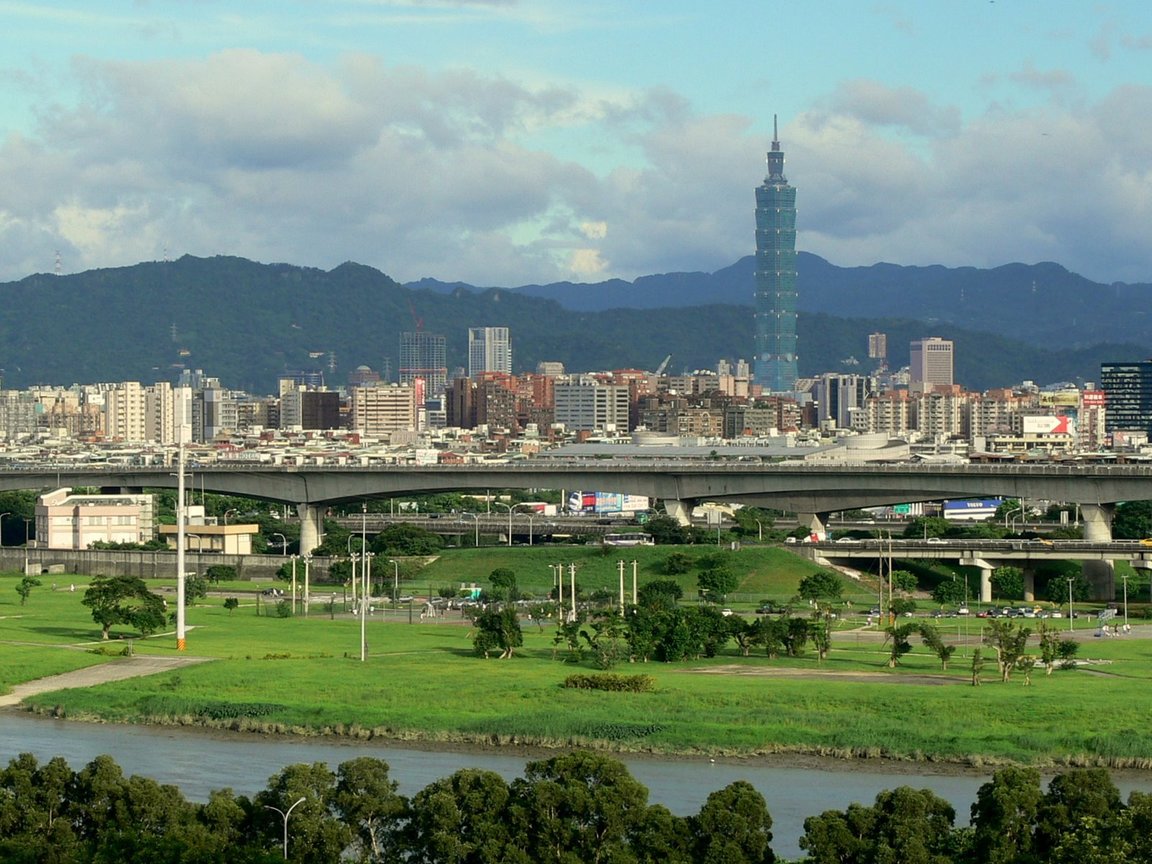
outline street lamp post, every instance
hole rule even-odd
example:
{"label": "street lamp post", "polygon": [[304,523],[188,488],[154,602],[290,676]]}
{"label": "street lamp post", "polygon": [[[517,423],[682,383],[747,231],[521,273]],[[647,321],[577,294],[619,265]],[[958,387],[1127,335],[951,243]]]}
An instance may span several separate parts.
{"label": "street lamp post", "polygon": [[304,616],[308,618],[310,602],[310,567],[311,557],[306,555],[302,559],[304,563],[304,591],[303,606]]}
{"label": "street lamp post", "polygon": [[287,540],[285,536],[281,533],[276,533],[269,535],[274,538],[280,536],[282,549],[282,554],[286,555],[287,544]]}
{"label": "street lamp post", "polygon": [[1074,628],[1073,623],[1073,585],[1074,577],[1067,577],[1066,580],[1068,585],[1069,629],[1071,632]]}
{"label": "street lamp post", "polygon": [[295,617],[297,610],[297,560],[299,556],[294,554],[291,558],[291,597],[292,613]]}
{"label": "street lamp post", "polygon": [[496,500],[495,504],[506,509],[508,513],[508,523],[507,544],[510,548],[513,544],[512,538],[513,522],[512,516],[515,505],[509,505]]}
{"label": "street lamp post", "polygon": [[1123,590],[1123,600],[1124,616],[1125,632],[1128,632],[1128,591],[1127,587],[1129,575],[1127,574],[1122,574]]}
{"label": "street lamp post", "polygon": [[276,807],[269,805],[264,805],[265,809],[273,810],[282,816],[283,823],[283,856],[284,860],[288,860],[288,820],[290,815],[295,808],[306,800],[306,797],[302,796],[285,811],[283,811]]}
{"label": "street lamp post", "polygon": [[351,583],[353,603],[355,603],[357,595],[356,564],[358,555],[352,551],[351,544],[356,535],[350,534],[347,539],[346,546],[347,551],[352,564],[351,577]]}
{"label": "street lamp post", "polygon": [[[529,523],[528,545],[533,546],[533,515],[530,511],[525,513]],[[510,525],[511,527],[511,512],[517,507],[526,506],[524,502],[512,505],[512,510],[509,511]],[[511,528],[510,530],[510,538],[511,536]]]}
{"label": "street lamp post", "polygon": [[229,509],[224,512],[223,517],[223,522],[224,526],[228,526],[228,519],[230,514],[236,514],[238,511],[235,509]]}
{"label": "street lamp post", "polygon": [[463,511],[461,515],[471,517],[474,521],[474,549],[479,547],[479,515],[468,511]]}

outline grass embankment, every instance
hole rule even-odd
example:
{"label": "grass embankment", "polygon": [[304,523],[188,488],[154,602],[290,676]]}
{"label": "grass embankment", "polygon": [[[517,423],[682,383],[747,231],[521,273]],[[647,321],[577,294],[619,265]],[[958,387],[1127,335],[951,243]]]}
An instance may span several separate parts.
{"label": "grass embankment", "polygon": [[[292,618],[257,616],[253,596],[231,614],[217,597],[188,611],[188,653],[218,659],[176,672],[33,697],[28,704],[69,717],[131,722],[170,722],[274,732],[549,746],[587,746],[668,753],[756,754],[782,751],[936,759],[981,764],[1010,760],[1046,764],[1144,765],[1152,746],[1143,708],[1152,671],[1152,642],[1130,638],[1101,640],[1082,629],[1083,655],[1113,661],[1090,670],[1034,674],[1032,687],[997,682],[990,663],[981,688],[970,687],[967,656],[955,656],[947,674],[919,644],[896,671],[886,670],[884,650],[873,629],[839,634],[829,660],[744,658],[731,646],[717,658],[687,663],[616,667],[616,672],[651,674],[656,686],[652,693],[609,693],[563,689],[562,680],[574,671],[590,671],[556,659],[550,626],[524,625],[525,647],[509,662],[473,658],[468,626],[457,617],[415,623],[368,621],[368,660],[360,663],[360,621],[320,613]],[[26,606],[18,606],[14,576],[0,577],[0,682],[5,685],[109,659],[74,649],[98,646],[99,632],[82,602],[84,581],[78,579],[76,593],[36,589]],[[472,580],[512,561],[523,586],[533,589],[527,574],[539,565],[543,594],[556,551],[517,549],[498,555],[484,549],[444,555],[424,577],[434,584]],[[640,583],[652,578],[666,550],[638,549],[619,556],[601,556],[598,551],[565,549],[562,561],[577,560],[580,585],[618,587],[617,560],[638,561]],[[739,552],[750,594],[785,599],[814,565],[793,558],[791,576],[772,564],[787,553],[754,550],[768,572]],[[175,654],[175,638],[170,634],[133,642],[137,653]],[[940,624],[970,633],[974,645],[979,622],[950,620]]]}

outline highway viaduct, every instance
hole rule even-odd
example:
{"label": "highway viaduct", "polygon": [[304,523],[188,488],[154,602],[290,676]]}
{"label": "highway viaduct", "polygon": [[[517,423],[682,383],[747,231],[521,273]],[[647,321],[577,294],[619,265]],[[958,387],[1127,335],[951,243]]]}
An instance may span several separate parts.
{"label": "highway viaduct", "polygon": [[[831,512],[874,506],[995,496],[1079,503],[1087,542],[1104,543],[1111,541],[1111,518],[1117,502],[1152,499],[1152,467],[1137,465],[998,465],[910,463],[869,465],[625,459],[555,460],[537,458],[505,463],[420,466],[278,466],[235,463],[190,466],[191,484],[204,490],[296,505],[301,521],[301,550],[313,548],[319,541],[324,510],[331,505],[424,493],[536,488],[631,493],[661,499],[668,513],[685,524],[693,506],[704,501],[746,504],[795,512],[813,529],[821,530]],[[0,491],[92,486],[110,489],[174,488],[178,481],[173,467],[156,467],[33,465],[0,471]],[[1112,596],[1112,568],[1106,560],[1086,563],[1086,570],[1099,596]]]}

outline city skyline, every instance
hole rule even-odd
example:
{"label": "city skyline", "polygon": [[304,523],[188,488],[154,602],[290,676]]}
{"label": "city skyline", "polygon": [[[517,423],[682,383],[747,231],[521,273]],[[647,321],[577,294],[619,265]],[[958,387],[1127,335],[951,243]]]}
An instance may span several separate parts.
{"label": "city skyline", "polygon": [[[463,2],[448,4],[356,0],[198,3],[5,2],[0,97],[0,282],[56,269],[66,273],[171,257],[220,254],[330,268],[349,260],[369,264],[402,281],[431,277],[508,286],[569,280],[577,283],[665,272],[713,271],[751,252],[744,191],[771,136],[772,111],[805,182],[799,247],[843,266],[894,263],[990,266],[1054,260],[1096,281],[1152,281],[1152,252],[1142,240],[1151,190],[1142,117],[1152,99],[1145,72],[1152,47],[1152,23],[1138,4],[1012,3],[926,4],[903,0],[874,4],[828,0],[817,7],[736,3],[731,14],[681,0],[658,4]],[[1062,191],[1072,187],[1085,205],[1069,209]]]}

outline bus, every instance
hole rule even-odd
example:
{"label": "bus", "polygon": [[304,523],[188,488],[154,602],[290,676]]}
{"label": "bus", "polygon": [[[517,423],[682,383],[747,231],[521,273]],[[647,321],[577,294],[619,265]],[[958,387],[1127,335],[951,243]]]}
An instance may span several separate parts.
{"label": "bus", "polygon": [[648,545],[655,545],[655,541],[651,535],[639,532],[631,532],[627,533],[608,533],[603,536],[603,545],[608,546],[618,546],[622,547]]}

